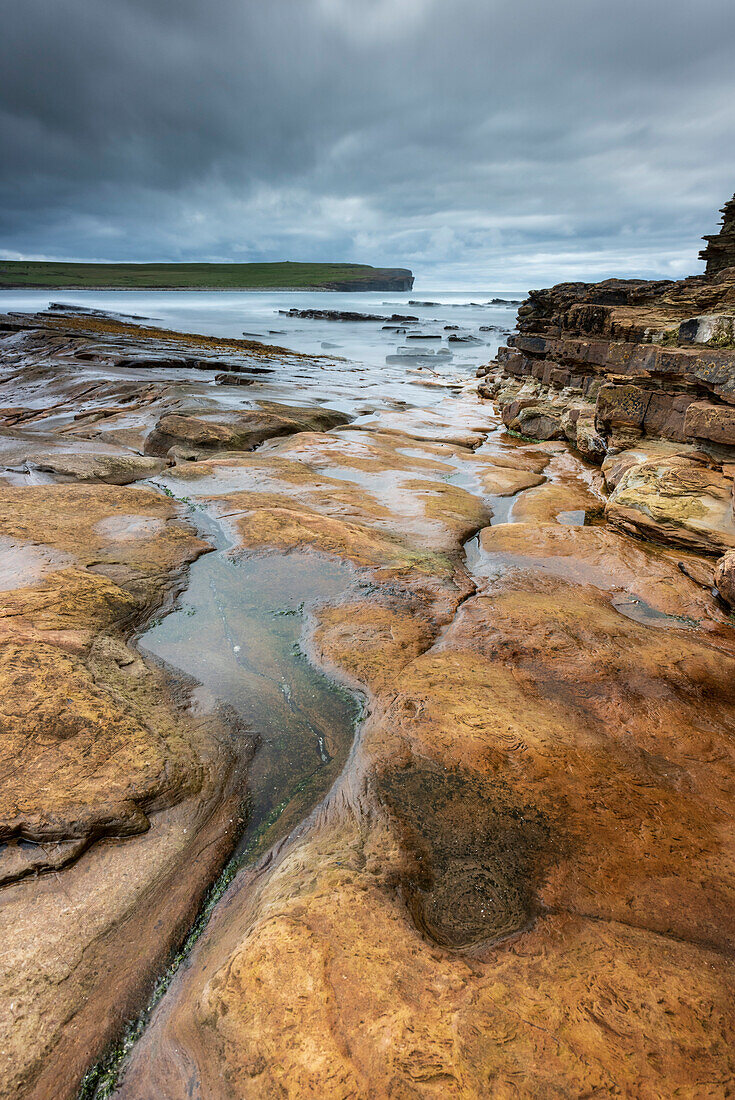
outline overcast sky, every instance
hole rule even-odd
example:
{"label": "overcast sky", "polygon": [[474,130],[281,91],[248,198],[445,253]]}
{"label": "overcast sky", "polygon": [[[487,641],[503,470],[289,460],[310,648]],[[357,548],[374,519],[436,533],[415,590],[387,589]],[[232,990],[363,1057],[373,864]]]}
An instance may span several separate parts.
{"label": "overcast sky", "polygon": [[702,233],[716,231],[719,207],[735,192],[735,0],[7,0],[0,39],[0,257],[106,260],[344,260],[412,267],[423,287],[460,285],[523,289],[569,278],[594,279],[613,274],[678,276],[702,270],[697,254]]}

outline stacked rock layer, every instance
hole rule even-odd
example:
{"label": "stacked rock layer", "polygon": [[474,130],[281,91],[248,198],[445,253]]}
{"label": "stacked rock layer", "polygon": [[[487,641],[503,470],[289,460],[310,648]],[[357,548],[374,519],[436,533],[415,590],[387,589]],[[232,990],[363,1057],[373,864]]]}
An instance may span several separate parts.
{"label": "stacked rock layer", "polygon": [[[610,495],[606,509],[609,520],[631,532],[716,555],[735,549],[733,478],[735,471],[735,197],[727,204],[721,234],[707,238],[707,274],[678,281],[609,280],[597,284],[567,283],[532,293],[519,310],[518,332],[484,371],[480,394],[498,401],[508,429],[530,438],[568,440],[588,460],[602,465]],[[720,591],[723,598],[731,589],[724,576]]]}

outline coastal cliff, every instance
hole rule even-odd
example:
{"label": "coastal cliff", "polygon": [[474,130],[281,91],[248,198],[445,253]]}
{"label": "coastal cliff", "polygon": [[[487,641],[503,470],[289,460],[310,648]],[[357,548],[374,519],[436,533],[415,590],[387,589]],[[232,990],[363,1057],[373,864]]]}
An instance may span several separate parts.
{"label": "coastal cliff", "polygon": [[700,257],[707,262],[706,272],[707,276],[712,276],[721,271],[735,266],[735,196],[720,210],[723,216],[721,229],[718,234],[705,236],[707,247],[700,253]]}
{"label": "coastal cliff", "polygon": [[497,401],[508,429],[535,439],[568,441],[589,461],[601,465],[610,494],[605,510],[611,522],[632,532],[714,555],[735,548],[733,477],[735,473],[735,197],[725,206],[721,233],[706,238],[706,274],[678,281],[608,280],[597,284],[567,283],[531,293],[518,312],[518,332],[484,371],[480,394]]}
{"label": "coastal cliff", "polygon": [[201,290],[278,290],[301,289],[310,290],[394,292],[410,291],[415,283],[412,271],[404,268],[376,268],[364,264],[279,262],[269,263],[82,263],[35,261],[0,261],[0,288],[143,290]]}

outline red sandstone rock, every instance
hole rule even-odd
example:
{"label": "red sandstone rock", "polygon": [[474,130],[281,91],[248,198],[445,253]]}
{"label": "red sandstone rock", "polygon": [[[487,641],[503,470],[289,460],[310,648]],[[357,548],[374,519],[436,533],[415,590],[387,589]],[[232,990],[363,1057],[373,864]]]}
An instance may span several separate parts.
{"label": "red sandstone rock", "polygon": [[694,402],[687,407],[684,429],[687,437],[691,437],[710,440],[724,445],[735,446],[735,406],[715,405],[709,402]]}

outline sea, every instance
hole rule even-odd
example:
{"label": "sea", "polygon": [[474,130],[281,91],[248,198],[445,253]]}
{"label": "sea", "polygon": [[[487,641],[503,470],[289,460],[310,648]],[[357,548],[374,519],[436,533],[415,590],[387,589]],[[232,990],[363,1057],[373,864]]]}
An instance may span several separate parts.
{"label": "sea", "polygon": [[[367,368],[394,367],[420,367],[431,372],[433,365],[444,375],[451,369],[460,374],[473,373],[478,365],[491,359],[515,327],[519,295],[501,290],[342,293],[299,291],[124,291],[0,290],[0,312],[34,312],[44,310],[53,303],[107,311],[144,319],[146,324],[179,331],[256,340],[304,353],[335,356]],[[338,321],[294,316],[289,311],[306,309],[375,314],[381,321]],[[395,315],[414,317],[418,320],[404,323],[390,320]]]}

